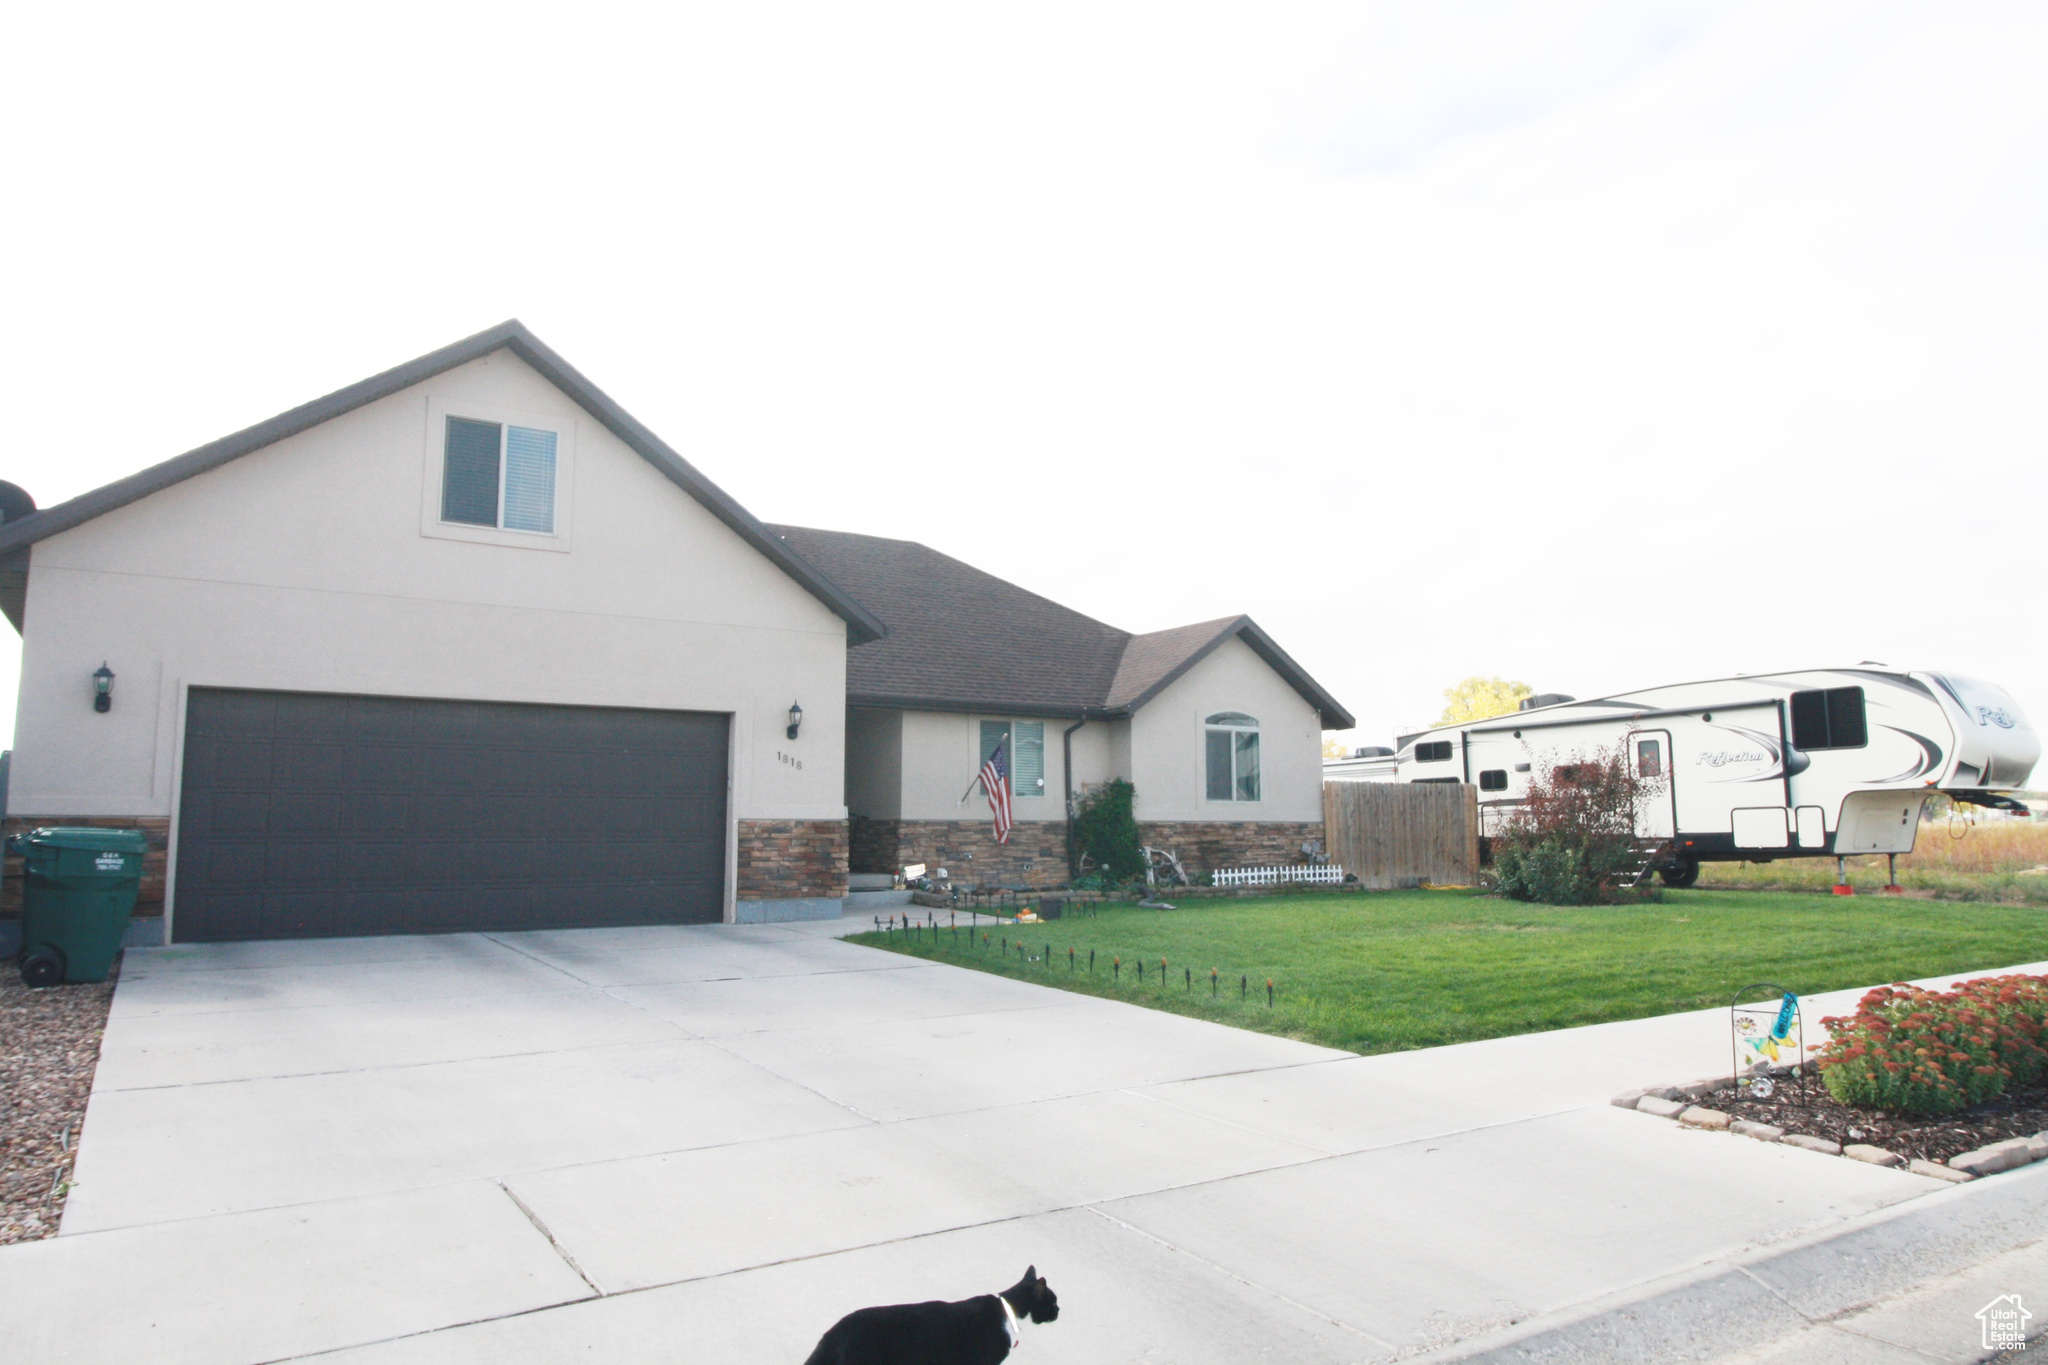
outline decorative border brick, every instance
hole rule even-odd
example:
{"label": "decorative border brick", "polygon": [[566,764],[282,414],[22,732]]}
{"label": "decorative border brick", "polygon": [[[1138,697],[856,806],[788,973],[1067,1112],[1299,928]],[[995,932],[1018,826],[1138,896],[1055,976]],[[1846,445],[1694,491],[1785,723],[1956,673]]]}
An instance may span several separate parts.
{"label": "decorative border brick", "polygon": [[[1787,1132],[1771,1125],[1741,1120],[1731,1122],[1725,1113],[1693,1102],[1734,1088],[1734,1080],[1724,1075],[1680,1085],[1630,1091],[1614,1096],[1610,1104],[1659,1117],[1674,1118],[1686,1126],[1725,1129],[1742,1136],[1832,1155],[1954,1183],[1960,1183],[2048,1159],[2048,1130],[2028,1137],[2006,1139],[1948,1158],[1945,1164],[1907,1158],[1870,1144],[1852,1143],[1846,1148],[1831,1139]],[[1773,1070],[1772,1075],[1783,1075],[1790,1070]]]}

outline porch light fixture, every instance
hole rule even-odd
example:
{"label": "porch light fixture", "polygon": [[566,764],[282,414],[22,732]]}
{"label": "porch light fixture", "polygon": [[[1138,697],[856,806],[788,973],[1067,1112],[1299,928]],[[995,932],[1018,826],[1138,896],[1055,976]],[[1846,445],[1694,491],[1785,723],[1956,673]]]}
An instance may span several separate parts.
{"label": "porch light fixture", "polygon": [[798,736],[803,714],[801,706],[794,701],[788,711],[788,725],[786,733],[788,739],[795,740]]}
{"label": "porch light fixture", "polygon": [[94,709],[100,713],[107,713],[111,707],[111,688],[116,676],[104,662],[92,675],[94,690]]}

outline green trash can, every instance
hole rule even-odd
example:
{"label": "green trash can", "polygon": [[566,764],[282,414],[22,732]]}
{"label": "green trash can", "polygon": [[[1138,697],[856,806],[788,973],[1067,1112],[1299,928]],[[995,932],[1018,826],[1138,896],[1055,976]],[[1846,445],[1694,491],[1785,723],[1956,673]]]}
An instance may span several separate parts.
{"label": "green trash can", "polygon": [[142,831],[80,827],[42,827],[8,838],[9,849],[24,856],[22,944],[18,961],[23,982],[32,987],[103,981],[121,947],[138,894],[146,842]]}

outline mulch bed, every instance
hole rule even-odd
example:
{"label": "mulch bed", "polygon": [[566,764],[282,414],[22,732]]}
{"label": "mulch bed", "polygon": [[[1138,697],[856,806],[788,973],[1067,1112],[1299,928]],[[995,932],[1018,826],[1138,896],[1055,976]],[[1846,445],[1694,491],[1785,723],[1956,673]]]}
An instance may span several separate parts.
{"label": "mulch bed", "polygon": [[1782,1077],[1769,1100],[1741,1099],[1726,1091],[1702,1102],[1735,1118],[1771,1124],[1793,1133],[1830,1139],[1842,1144],[1865,1143],[1905,1156],[1937,1162],[1999,1141],[2048,1131],[2048,1081],[2020,1087],[1975,1108],[1941,1116],[1899,1115],[1848,1107],[1835,1101],[1817,1077],[1806,1077],[1806,1103],[1801,1104],[1798,1080]]}
{"label": "mulch bed", "polygon": [[113,975],[106,982],[31,989],[23,985],[9,963],[0,958],[0,1244],[35,1240],[56,1234],[115,984]]}

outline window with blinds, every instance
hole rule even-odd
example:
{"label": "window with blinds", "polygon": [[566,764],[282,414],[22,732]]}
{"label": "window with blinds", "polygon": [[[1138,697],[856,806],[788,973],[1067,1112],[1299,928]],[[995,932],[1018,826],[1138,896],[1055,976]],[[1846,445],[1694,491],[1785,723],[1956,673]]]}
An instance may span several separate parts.
{"label": "window with blinds", "polygon": [[441,517],[444,522],[546,534],[555,531],[557,434],[551,431],[449,416],[446,421]]}
{"label": "window with blinds", "polygon": [[980,760],[983,764],[1004,740],[1010,740],[1006,753],[1006,765],[1014,798],[1043,797],[1046,793],[1045,768],[1045,726],[1043,722],[1005,721],[985,721],[980,722]]}

